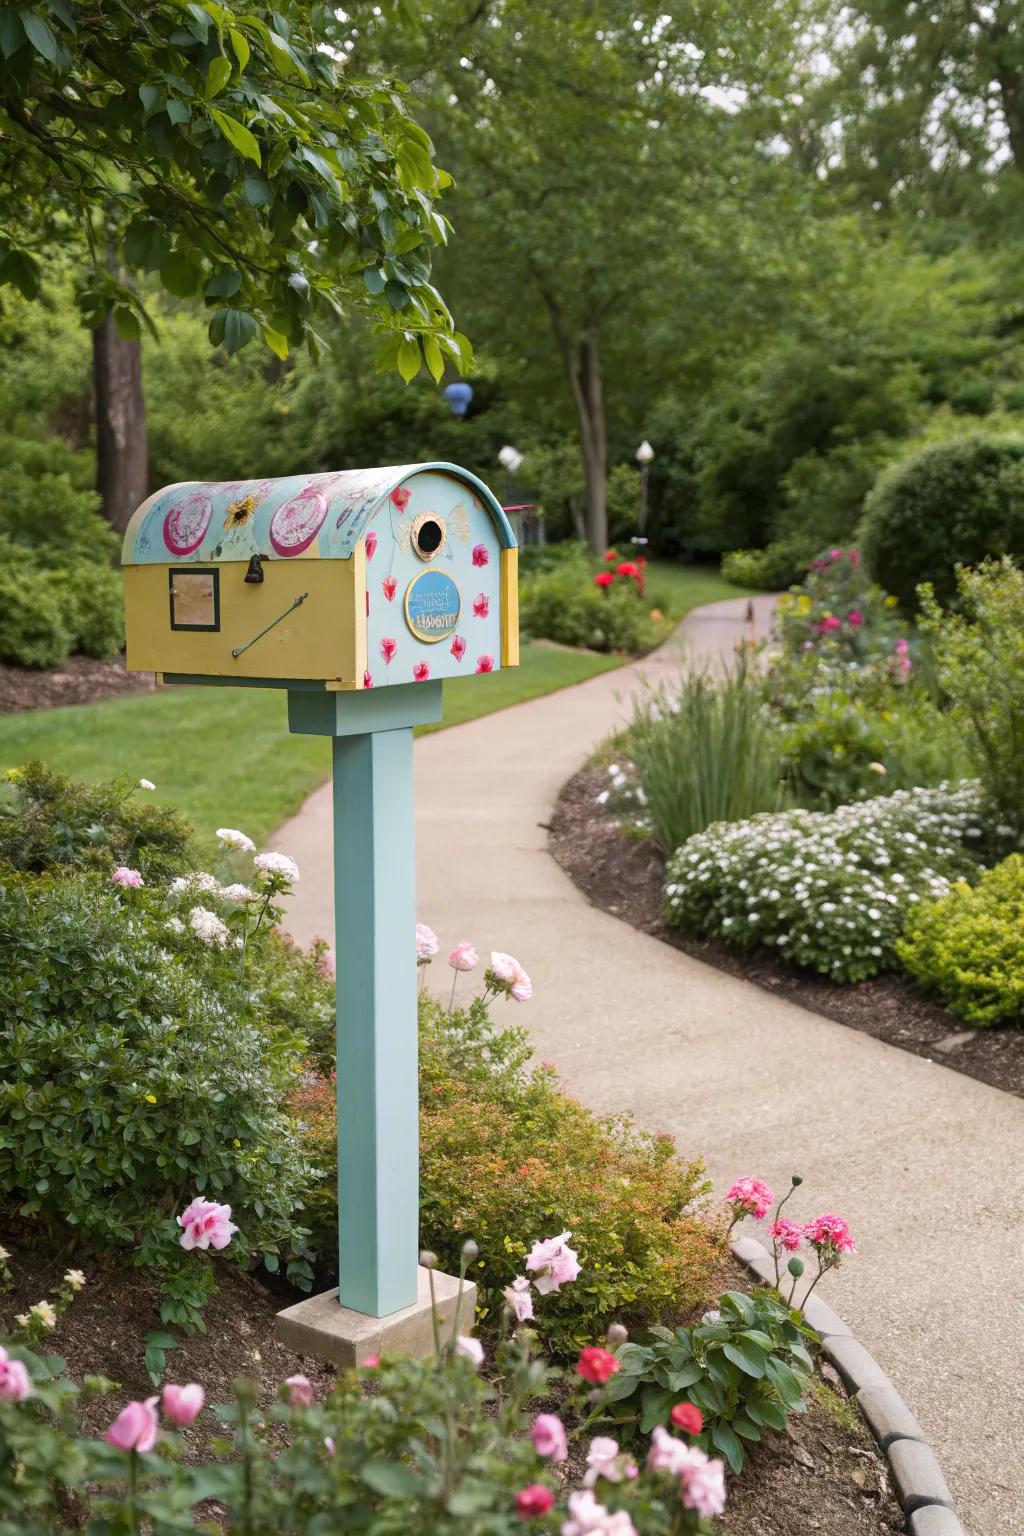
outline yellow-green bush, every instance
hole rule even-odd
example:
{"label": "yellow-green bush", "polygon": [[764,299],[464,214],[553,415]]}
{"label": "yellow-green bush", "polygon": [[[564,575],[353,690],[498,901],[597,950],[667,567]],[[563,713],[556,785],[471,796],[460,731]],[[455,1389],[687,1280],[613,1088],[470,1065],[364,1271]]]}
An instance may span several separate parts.
{"label": "yellow-green bush", "polygon": [[958,883],[943,899],[919,906],[896,952],[913,979],[938,990],[950,1008],[974,1026],[1024,1025],[1024,857],[1015,853],[984,875],[976,887]]}

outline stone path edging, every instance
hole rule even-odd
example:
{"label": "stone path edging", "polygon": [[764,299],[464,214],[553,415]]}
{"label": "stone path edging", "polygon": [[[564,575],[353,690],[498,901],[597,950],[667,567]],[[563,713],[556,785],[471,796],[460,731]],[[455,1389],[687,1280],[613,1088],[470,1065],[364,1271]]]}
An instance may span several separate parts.
{"label": "stone path edging", "polygon": [[[813,1294],[804,1307],[804,1318],[819,1335],[822,1351],[839,1373],[886,1458],[898,1500],[907,1519],[910,1536],[966,1536],[944,1474],[918,1422],[881,1367],[853,1335],[851,1329],[824,1300]],[[733,1255],[763,1282],[775,1285],[775,1262],[771,1253],[756,1239],[742,1236],[731,1244]]]}

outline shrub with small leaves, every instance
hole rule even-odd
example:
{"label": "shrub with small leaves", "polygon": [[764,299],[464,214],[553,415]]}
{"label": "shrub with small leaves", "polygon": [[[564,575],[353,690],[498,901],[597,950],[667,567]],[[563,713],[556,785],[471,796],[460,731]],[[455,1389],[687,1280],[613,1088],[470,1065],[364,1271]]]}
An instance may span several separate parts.
{"label": "shrub with small leaves", "polygon": [[987,827],[980,787],[970,780],[956,787],[899,791],[890,796],[842,806],[832,813],[797,810],[757,816],[746,822],[716,824],[685,842],[668,864],[665,891],[667,921],[746,946],[775,946],[786,959],[843,983],[863,979],[895,964],[895,944],[919,902],[944,895],[953,880],[978,878]]}
{"label": "shrub with small leaves", "polygon": [[1024,856],[1014,854],[983,875],[976,887],[958,883],[941,900],[918,905],[897,950],[899,959],[916,982],[937,990],[951,1009],[974,1026],[1024,1025]]}

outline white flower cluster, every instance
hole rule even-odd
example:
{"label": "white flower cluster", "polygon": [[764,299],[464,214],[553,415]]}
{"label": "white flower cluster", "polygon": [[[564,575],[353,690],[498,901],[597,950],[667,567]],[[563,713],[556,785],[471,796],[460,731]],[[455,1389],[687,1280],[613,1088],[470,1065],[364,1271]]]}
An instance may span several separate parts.
{"label": "white flower cluster", "polygon": [[596,803],[607,808],[612,813],[639,831],[650,831],[651,822],[646,810],[647,801],[645,792],[638,780],[632,762],[624,767],[617,763],[608,765],[609,785],[597,794]]}
{"label": "white flower cluster", "polygon": [[977,854],[985,827],[980,786],[974,781],[935,789],[915,789],[841,806],[833,814],[800,810],[761,814],[745,822],[719,823],[688,839],[669,862],[665,890],[668,920],[747,946],[776,945],[788,959],[842,982],[862,979],[894,963],[894,948],[911,905],[946,894],[952,880],[978,876]]}

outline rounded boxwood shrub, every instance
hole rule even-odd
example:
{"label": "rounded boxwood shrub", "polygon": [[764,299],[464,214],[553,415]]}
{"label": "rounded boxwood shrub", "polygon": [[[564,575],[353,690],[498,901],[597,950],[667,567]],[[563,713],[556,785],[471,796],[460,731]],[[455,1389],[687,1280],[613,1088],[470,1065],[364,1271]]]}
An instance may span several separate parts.
{"label": "rounded boxwood shrub", "polygon": [[956,596],[956,565],[973,566],[994,555],[1024,556],[1024,437],[977,435],[929,446],[885,471],[868,495],[860,535],[861,551],[874,578],[908,609],[915,605],[918,584],[930,581],[940,603],[947,604]]}
{"label": "rounded boxwood shrub", "polygon": [[5,543],[0,551],[0,661],[24,667],[43,668],[56,665],[70,653],[73,639],[66,591],[54,573],[37,565],[31,555]]}
{"label": "rounded boxwood shrub", "polygon": [[897,946],[897,954],[912,977],[923,985],[937,989],[950,1008],[972,1026],[1024,1025],[1024,858],[1015,853],[984,875],[975,887],[959,883],[942,900],[922,905],[915,913],[902,941]]}

